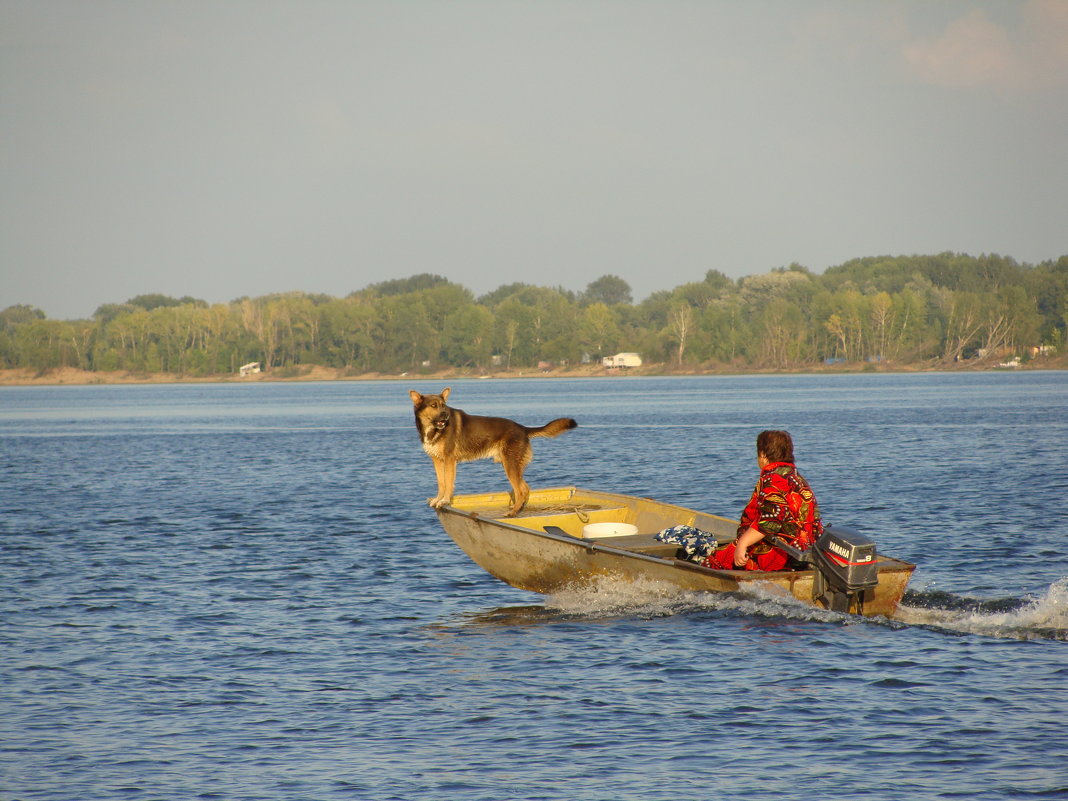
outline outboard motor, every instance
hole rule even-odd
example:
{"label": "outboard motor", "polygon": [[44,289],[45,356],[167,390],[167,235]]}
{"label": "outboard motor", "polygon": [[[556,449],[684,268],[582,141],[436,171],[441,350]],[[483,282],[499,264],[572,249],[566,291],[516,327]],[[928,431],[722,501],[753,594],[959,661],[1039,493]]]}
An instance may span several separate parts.
{"label": "outboard motor", "polygon": [[830,610],[849,613],[855,604],[858,612],[862,611],[864,591],[876,587],[878,583],[878,572],[875,542],[852,530],[828,527],[804,555],[816,570],[813,593],[814,599],[821,601]]}
{"label": "outboard motor", "polygon": [[827,527],[809,550],[801,551],[775,538],[769,538],[770,543],[784,550],[796,561],[815,570],[813,586],[813,599],[834,611],[848,613],[854,610],[858,613],[863,613],[863,592],[878,585],[878,571],[875,542],[850,529]]}

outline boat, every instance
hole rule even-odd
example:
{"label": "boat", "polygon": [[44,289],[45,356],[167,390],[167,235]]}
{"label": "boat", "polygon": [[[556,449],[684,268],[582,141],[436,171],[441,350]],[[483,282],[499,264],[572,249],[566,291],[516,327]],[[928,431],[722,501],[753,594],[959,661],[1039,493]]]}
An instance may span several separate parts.
{"label": "boat", "polygon": [[[803,552],[793,551],[795,569],[772,572],[712,569],[679,557],[679,545],[656,540],[655,533],[676,525],[690,525],[713,536],[720,545],[735,540],[738,521],[646,498],[572,487],[534,489],[519,516],[508,516],[510,501],[507,492],[461,495],[436,511],[444,531],[479,567],[513,587],[544,594],[591,585],[607,577],[629,581],[654,581],[679,591],[735,593],[757,585],[816,607],[866,616],[891,616],[900,602],[915,565],[877,553],[873,541],[847,529],[827,528],[813,547]],[[607,537],[598,531],[610,522],[617,531]]]}

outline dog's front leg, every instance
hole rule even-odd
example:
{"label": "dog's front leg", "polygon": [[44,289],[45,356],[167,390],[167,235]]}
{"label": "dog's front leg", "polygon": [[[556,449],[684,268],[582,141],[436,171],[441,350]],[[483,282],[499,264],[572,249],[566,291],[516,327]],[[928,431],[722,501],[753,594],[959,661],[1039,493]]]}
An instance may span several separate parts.
{"label": "dog's front leg", "polygon": [[438,508],[451,504],[453,496],[457,464],[456,460],[445,460],[441,463],[438,481],[439,483],[438,497],[431,502],[431,506]]}
{"label": "dog's front leg", "polygon": [[434,508],[437,508],[443,505],[442,501],[446,497],[445,488],[446,484],[445,471],[445,465],[443,461],[434,457],[432,460],[434,465],[437,484],[437,493],[435,497],[428,499],[428,505]]}

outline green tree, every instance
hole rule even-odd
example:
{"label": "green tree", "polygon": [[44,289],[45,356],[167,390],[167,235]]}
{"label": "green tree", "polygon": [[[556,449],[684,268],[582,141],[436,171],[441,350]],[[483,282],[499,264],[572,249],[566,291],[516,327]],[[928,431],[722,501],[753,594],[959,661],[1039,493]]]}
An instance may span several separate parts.
{"label": "green tree", "polygon": [[759,340],[761,344],[761,361],[768,366],[778,368],[788,368],[807,360],[807,341],[805,320],[799,308],[782,298],[776,298],[769,303],[760,318],[762,331]]}
{"label": "green tree", "polygon": [[1040,344],[1065,343],[1068,329],[1068,256],[1062,256],[1058,260],[1043,262],[1025,274],[1023,284],[1028,296],[1035,299],[1038,312],[1041,316],[1039,335]]}
{"label": "green tree", "polygon": [[620,334],[620,330],[616,315],[610,307],[603,303],[594,303],[582,310],[578,328],[579,343],[585,350],[594,355],[601,356],[615,350],[618,344]]}
{"label": "green tree", "polygon": [[630,286],[626,281],[616,275],[604,275],[589,283],[583,295],[583,301],[584,305],[602,304],[609,306],[632,303],[632,295]]}
{"label": "green tree", "polygon": [[322,342],[324,364],[337,367],[371,369],[374,337],[374,332],[379,324],[378,314],[371,303],[350,298],[331,302],[322,307]]}
{"label": "green tree", "polygon": [[703,338],[708,344],[704,358],[728,364],[744,363],[750,355],[750,348],[758,337],[752,329],[753,321],[759,319],[748,314],[746,309],[732,299],[725,298],[707,307],[700,315],[699,325],[703,333]]}
{"label": "green tree", "polygon": [[537,351],[535,335],[536,328],[534,324],[539,314],[535,308],[521,302],[516,297],[510,297],[495,307],[495,322],[496,326],[495,339],[496,347],[505,358],[505,365],[510,368],[514,365],[533,366],[537,360]]}
{"label": "green tree", "polygon": [[442,356],[441,331],[430,324],[428,313],[420,296],[410,295],[383,298],[377,305],[381,318],[381,325],[374,331],[375,362],[380,370],[410,370],[419,366],[425,361],[440,364]]}
{"label": "green tree", "polygon": [[828,294],[818,295],[816,316],[821,322],[822,327],[831,335],[831,346],[829,355],[849,361],[862,361],[866,356],[871,316],[869,299],[856,290],[850,289]]}
{"label": "green tree", "polygon": [[694,329],[694,316],[693,307],[687,303],[681,302],[675,304],[670,310],[668,318],[668,333],[671,341],[676,343],[675,362],[680,366],[684,363],[686,347]]}
{"label": "green tree", "polygon": [[473,305],[474,301],[472,293],[467,289],[457,284],[445,283],[412,294],[407,297],[419,300],[423,306],[428,317],[429,324],[438,332],[442,332],[446,318],[456,312]]}
{"label": "green tree", "polygon": [[367,288],[379,296],[392,296],[409,294],[435,288],[439,286],[451,284],[446,278],[434,274],[424,273],[407,278],[390,280],[371,285]]}
{"label": "green tree", "polygon": [[577,340],[578,316],[578,307],[571,298],[555,290],[543,295],[535,307],[534,325],[535,331],[535,345],[538,350],[537,359],[546,359],[557,362],[578,361],[581,355],[581,349]]}
{"label": "green tree", "polygon": [[498,305],[513,296],[522,294],[525,290],[530,289],[536,290],[538,288],[525,283],[510,283],[512,284],[503,285],[489,293],[478,298],[478,303],[486,306],[492,308]]}
{"label": "green tree", "polygon": [[1024,350],[1030,345],[1037,345],[1041,319],[1034,300],[1028,297],[1022,285],[1003,286],[992,296],[985,296],[983,321],[980,335],[982,342],[980,350],[990,359],[1003,352],[1014,353]]}
{"label": "green tree", "polygon": [[10,306],[0,312],[0,330],[6,331],[10,331],[18,326],[38,320],[46,319],[45,313],[39,309],[29,305],[19,304]]}
{"label": "green tree", "polygon": [[[184,305],[192,305],[205,308],[208,304],[204,301],[188,296],[178,299],[157,293],[139,295],[128,300],[125,305],[134,306],[149,311],[162,307],[174,307]],[[97,311],[98,315],[105,307],[101,306]]]}
{"label": "green tree", "polygon": [[982,298],[975,293],[943,289],[939,294],[939,305],[945,322],[942,359],[947,363],[959,361],[966,356],[969,350],[978,348],[978,338],[984,326],[984,314]]}
{"label": "green tree", "polygon": [[734,283],[723,273],[713,269],[711,269],[706,272],[704,283],[709,285],[714,290],[720,292],[729,290],[734,287]]}
{"label": "green tree", "polygon": [[928,300],[925,294],[909,286],[892,296],[891,330],[885,356],[893,360],[921,360],[933,357],[937,353],[939,334],[929,319]]}
{"label": "green tree", "polygon": [[201,374],[232,371],[246,361],[261,361],[266,368],[315,363],[365,370],[407,370],[426,361],[485,365],[490,354],[503,353],[509,366],[532,366],[540,360],[571,361],[590,351],[636,350],[649,361],[790,367],[831,355],[855,361],[875,356],[896,362],[968,359],[980,353],[992,358],[1011,351],[1023,356],[1039,344],[1063,346],[1068,338],[1068,255],[1031,267],[1002,256],[944,253],[912,256],[881,256],[852,260],[816,276],[798,264],[734,281],[711,269],[702,280],[655,292],[636,306],[630,301],[629,286],[616,276],[602,276],[578,296],[569,290],[518,283],[504,285],[476,301],[469,289],[429,273],[375,284],[341,299],[299,292],[240,299],[211,307],[196,298],[150,294],[99,307],[91,320],[50,321],[33,306],[17,305],[0,312],[0,365],[45,369],[62,366]]}
{"label": "green tree", "polygon": [[443,349],[446,362],[456,366],[472,365],[482,368],[488,366],[493,349],[494,315],[483,306],[467,305],[449,314],[445,321],[443,336]]}

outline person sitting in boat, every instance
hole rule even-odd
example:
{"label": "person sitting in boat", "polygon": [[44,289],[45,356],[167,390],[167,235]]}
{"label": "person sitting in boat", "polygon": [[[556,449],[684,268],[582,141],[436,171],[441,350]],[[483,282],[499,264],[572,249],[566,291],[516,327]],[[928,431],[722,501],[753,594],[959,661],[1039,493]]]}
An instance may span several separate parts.
{"label": "person sitting in boat", "polygon": [[818,503],[808,483],[797,470],[794,461],[792,437],[787,431],[765,430],[757,436],[757,457],[760,473],[753,495],[742,513],[736,540],[705,559],[704,564],[711,568],[773,571],[788,568],[789,558],[785,552],[764,541],[769,534],[801,550],[809,548],[823,531]]}

